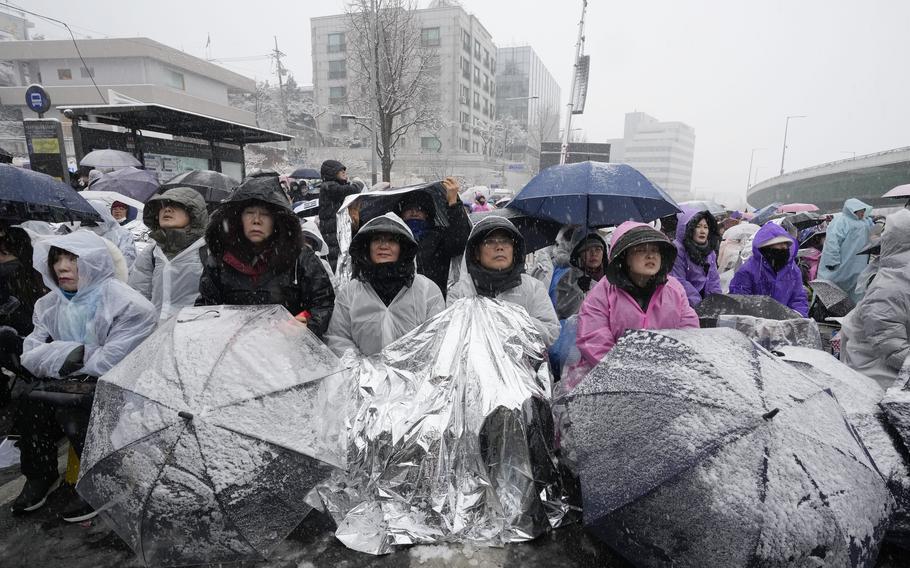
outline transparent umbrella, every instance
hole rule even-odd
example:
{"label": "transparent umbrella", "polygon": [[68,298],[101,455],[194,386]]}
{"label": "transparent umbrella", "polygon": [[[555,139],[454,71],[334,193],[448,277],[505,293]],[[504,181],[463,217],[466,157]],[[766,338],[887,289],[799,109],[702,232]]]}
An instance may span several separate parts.
{"label": "transparent umbrella", "polygon": [[92,150],[83,157],[79,164],[85,166],[96,168],[110,168],[139,167],[143,164],[131,154],[123,151],[109,149]]}
{"label": "transparent umbrella", "polygon": [[167,566],[263,559],[310,511],[304,500],[307,493],[335,467],[345,467],[345,433],[341,413],[327,413],[323,410],[343,397],[344,374],[340,363],[320,341],[280,306],[184,308],[98,382],[77,490],[105,519],[147,565]]}

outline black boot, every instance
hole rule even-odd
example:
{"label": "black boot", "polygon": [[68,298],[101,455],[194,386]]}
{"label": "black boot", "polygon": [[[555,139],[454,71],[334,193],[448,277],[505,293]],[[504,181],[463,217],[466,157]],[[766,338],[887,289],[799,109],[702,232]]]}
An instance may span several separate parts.
{"label": "black boot", "polygon": [[60,483],[60,478],[59,476],[51,478],[40,477],[30,478],[26,478],[26,483],[19,495],[14,502],[11,509],[14,514],[21,514],[31,512],[40,508],[45,504],[47,497]]}

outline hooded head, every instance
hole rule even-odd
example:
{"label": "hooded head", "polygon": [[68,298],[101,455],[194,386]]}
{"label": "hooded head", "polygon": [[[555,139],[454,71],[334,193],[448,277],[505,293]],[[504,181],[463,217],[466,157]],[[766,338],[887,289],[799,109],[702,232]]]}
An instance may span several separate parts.
{"label": "hooded head", "polygon": [[888,216],[886,220],[885,228],[881,238],[881,253],[879,259],[879,266],[884,267],[892,267],[907,270],[910,248],[910,209],[902,209]]}
{"label": "hooded head", "polygon": [[[211,253],[220,259],[227,251],[245,261],[249,261],[258,254],[268,250],[274,263],[280,268],[292,265],[302,251],[301,228],[297,217],[293,212],[276,175],[247,178],[213,213],[205,234],[206,242]],[[246,237],[243,230],[242,213],[248,207],[264,207],[272,214],[273,232],[265,241],[262,246],[256,247]]]}
{"label": "hooded head", "polygon": [[845,201],[843,209],[843,214],[849,218],[856,219],[860,217],[855,213],[858,211],[865,211],[865,216],[868,217],[872,211],[872,207],[858,199],[854,198],[850,198]]}
{"label": "hooded head", "polygon": [[435,206],[432,197],[427,193],[423,191],[414,191],[404,195],[396,205],[396,211],[403,220],[413,234],[417,241],[420,241],[426,232],[434,227]]}
{"label": "hooded head", "polygon": [[79,230],[67,235],[41,239],[34,243],[33,265],[41,274],[48,289],[61,291],[53,266],[51,250],[62,251],[76,257],[76,264],[78,275],[76,283],[77,295],[84,295],[105,281],[114,278],[114,266],[112,257],[103,238],[90,231]]}
{"label": "hooded head", "polygon": [[[525,244],[523,236],[507,218],[496,216],[488,216],[479,221],[473,228],[468,239],[465,252],[465,261],[468,273],[472,279],[477,293],[482,296],[493,297],[502,292],[518,286],[521,282],[521,275],[524,271]],[[510,265],[500,270],[485,267],[482,263],[482,256],[486,251],[489,255],[497,252],[505,254],[509,246],[485,241],[494,232],[502,234],[512,242],[511,247],[512,261]]]}
{"label": "hooded head", "polygon": [[314,252],[321,257],[326,257],[329,253],[329,248],[323,237],[319,228],[311,216],[308,218],[301,218],[300,221],[302,236],[305,240],[309,241]]}
{"label": "hooded head", "polygon": [[[569,264],[574,267],[587,272],[602,272],[605,267],[607,259],[606,254],[606,244],[603,238],[595,231],[591,231],[577,230],[573,236],[572,249],[570,256]],[[603,252],[602,261],[600,269],[592,269],[588,268],[583,257],[583,252],[593,248],[600,248]]]}
{"label": "hooded head", "polygon": [[346,171],[346,167],[340,162],[336,160],[327,160],[322,163],[320,170],[320,174],[323,181],[338,181],[337,177],[340,172]]}
{"label": "hooded head", "polygon": [[[162,248],[166,254],[178,253],[203,236],[209,221],[209,216],[204,198],[198,191],[185,187],[177,187],[155,196],[147,202],[143,212],[143,222],[150,230],[150,235]],[[160,213],[162,209],[167,209],[168,205],[174,206],[184,211],[189,218],[189,225],[183,228],[162,228],[160,224]]]}
{"label": "hooded head", "polygon": [[[718,247],[720,240],[720,234],[717,222],[713,215],[706,211],[687,208],[683,208],[683,212],[678,215],[678,222],[676,228],[676,240],[685,247],[690,259],[698,264],[702,264],[707,261],[707,256]],[[702,220],[706,222],[708,229],[707,242],[702,244],[695,242],[694,237],[697,227]]]}
{"label": "hooded head", "polygon": [[371,220],[361,227],[353,238],[349,249],[352,262],[352,276],[358,278],[367,273],[370,266],[376,264],[371,261],[370,247],[374,237],[380,234],[390,234],[398,244],[400,248],[398,259],[395,263],[399,264],[413,275],[416,267],[414,261],[417,251],[417,243],[408,227],[398,216],[391,213],[386,213]]}
{"label": "hooded head", "polygon": [[618,226],[613,233],[611,239],[609,259],[605,275],[610,283],[623,288],[627,288],[632,285],[627,258],[629,250],[639,245],[652,243],[659,246],[661,261],[661,265],[657,273],[652,280],[654,284],[660,284],[665,282],[676,258],[677,252],[676,248],[663,233],[646,224],[637,222],[627,221]]}
{"label": "hooded head", "polygon": [[[776,271],[781,269],[796,258],[798,250],[797,242],[783,227],[774,223],[766,223],[755,235],[752,242],[753,257],[758,260],[767,263]],[[787,244],[788,246],[785,253],[772,253],[773,245]]]}

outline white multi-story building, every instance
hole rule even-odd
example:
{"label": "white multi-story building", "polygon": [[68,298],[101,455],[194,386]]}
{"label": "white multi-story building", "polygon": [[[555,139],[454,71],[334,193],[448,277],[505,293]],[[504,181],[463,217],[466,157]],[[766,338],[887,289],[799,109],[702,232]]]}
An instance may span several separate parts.
{"label": "white multi-story building", "polygon": [[695,132],[693,128],[681,122],[663,122],[643,112],[632,112],[625,115],[624,135],[622,139],[610,140],[610,161],[625,163],[633,166],[679,201],[691,199],[691,182],[695,142]]}
{"label": "white multi-story building", "polygon": [[[411,130],[397,148],[392,181],[401,182],[413,177],[436,178],[446,175],[459,175],[478,183],[488,182],[491,171],[484,138],[496,116],[496,48],[489,33],[476,17],[466,12],[461,6],[437,0],[427,8],[414,11],[422,43],[438,53],[438,65],[432,71],[437,78],[442,128],[435,131]],[[351,34],[348,14],[311,18],[314,98],[317,105],[328,110],[319,120],[319,129],[339,146],[354,137],[361,138],[367,153],[371,143],[368,134],[340,116],[355,111],[350,105],[356,84],[352,46],[358,39]]]}

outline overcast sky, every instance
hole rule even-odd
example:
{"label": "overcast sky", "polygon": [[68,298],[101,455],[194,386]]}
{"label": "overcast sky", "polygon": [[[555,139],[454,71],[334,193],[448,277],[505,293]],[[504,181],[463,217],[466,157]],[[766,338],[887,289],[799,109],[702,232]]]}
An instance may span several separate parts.
{"label": "overcast sky", "polygon": [[[622,136],[623,114],[638,109],[663,120],[684,122],[696,128],[696,142],[693,187],[699,196],[715,197],[731,206],[743,203],[752,148],[759,181],[779,172],[785,116],[808,115],[790,123],[786,169],[791,170],[910,144],[910,0],[591,0],[588,8],[585,52],[591,55],[591,77],[585,113],[573,118],[573,126],[583,127],[590,143]],[[310,17],[343,12],[344,0],[169,1],[133,2],[102,0],[16,0],[11,3],[67,21],[79,36],[107,37],[146,36],[204,58],[207,34],[211,35],[211,57],[218,59],[264,55],[272,48],[275,34],[286,56],[285,63],[300,84],[311,84]],[[582,0],[463,0],[462,5],[482,22],[499,46],[531,44],[567,95]],[[265,58],[225,63],[231,70],[259,79],[268,78],[273,69]],[[60,27],[37,21],[35,31],[53,39],[66,37]]]}

